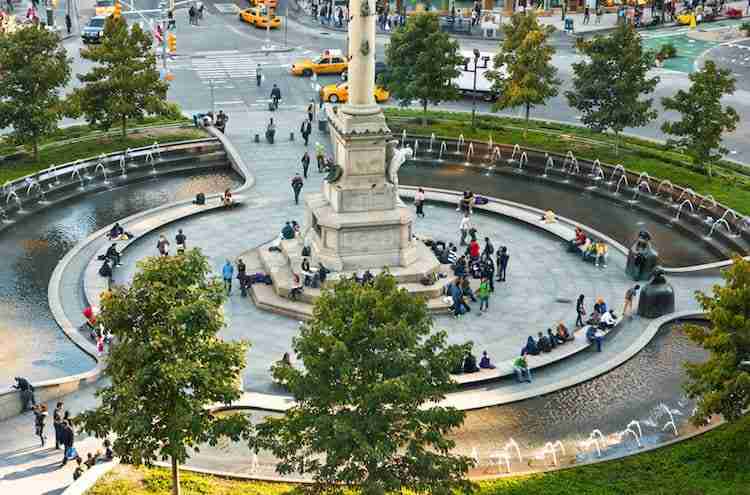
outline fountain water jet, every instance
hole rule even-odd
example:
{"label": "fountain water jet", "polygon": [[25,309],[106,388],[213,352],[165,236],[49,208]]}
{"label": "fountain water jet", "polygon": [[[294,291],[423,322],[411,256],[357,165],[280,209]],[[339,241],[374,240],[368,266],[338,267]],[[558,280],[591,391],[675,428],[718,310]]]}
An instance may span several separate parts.
{"label": "fountain water jet", "polygon": [[691,201],[687,199],[681,202],[677,208],[677,213],[674,220],[679,220],[680,215],[683,208],[686,204],[690,207],[691,214],[692,213],[694,213],[694,209],[693,204],[690,202]]}
{"label": "fountain water jet", "polygon": [[670,426],[673,428],[674,434],[676,436],[678,436],[678,432],[672,411],[671,411],[667,405],[662,403],[661,405],[668,415],[670,419],[662,428],[662,431],[666,429],[666,428]]}
{"label": "fountain water jet", "polygon": [[458,138],[457,145],[457,153],[461,154],[463,146],[464,146],[465,142],[463,134],[460,134]]}
{"label": "fountain water jet", "polygon": [[516,160],[516,156],[520,151],[520,147],[517,143],[513,148],[511,156],[507,161],[509,162],[507,163],[514,163]]}

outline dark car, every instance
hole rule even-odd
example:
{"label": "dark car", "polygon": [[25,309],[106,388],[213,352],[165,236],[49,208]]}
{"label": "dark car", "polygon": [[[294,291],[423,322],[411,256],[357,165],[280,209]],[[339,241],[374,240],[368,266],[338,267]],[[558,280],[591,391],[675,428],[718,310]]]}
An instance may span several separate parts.
{"label": "dark car", "polygon": [[[387,72],[387,67],[385,62],[380,61],[375,61],[375,79],[376,83],[379,82],[379,77]],[[347,71],[343,71],[341,75],[342,81],[348,81],[348,75]]]}
{"label": "dark car", "polygon": [[83,42],[87,44],[90,43],[100,43],[104,33],[104,28],[107,16],[95,16],[90,19],[87,25],[83,28],[81,36]]}

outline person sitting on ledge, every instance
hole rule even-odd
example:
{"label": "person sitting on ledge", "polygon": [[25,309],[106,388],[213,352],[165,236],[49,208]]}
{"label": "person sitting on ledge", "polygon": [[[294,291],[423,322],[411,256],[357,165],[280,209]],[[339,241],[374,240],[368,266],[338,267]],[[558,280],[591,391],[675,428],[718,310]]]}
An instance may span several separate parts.
{"label": "person sitting on ledge", "polygon": [[514,372],[518,382],[525,382],[532,383],[532,376],[531,371],[528,366],[527,359],[523,356],[520,356],[514,361],[513,366]]}
{"label": "person sitting on ledge", "polygon": [[600,328],[609,329],[614,328],[617,322],[617,318],[612,309],[602,315],[600,319],[599,326]]}
{"label": "person sitting on ledge", "polygon": [[532,336],[528,336],[526,345],[522,348],[521,352],[521,356],[529,355],[533,355],[535,356],[540,354],[540,351],[538,347],[536,342]]}
{"label": "person sitting on ledge", "polygon": [[594,264],[597,268],[601,265],[602,268],[606,268],[607,264],[606,265],[608,254],[608,248],[607,244],[600,240],[596,245],[595,257]]}
{"label": "person sitting on ledge", "polygon": [[120,261],[120,254],[117,250],[117,245],[113,242],[107,250],[105,254],[106,259],[108,259],[112,262],[114,266],[121,266]]}
{"label": "person sitting on ledge", "polygon": [[227,207],[231,207],[233,205],[233,201],[232,194],[230,190],[231,189],[226,189],[222,197],[222,202],[223,206]]}
{"label": "person sitting on ledge", "polygon": [[295,234],[294,230],[291,224],[291,222],[287,221],[285,225],[282,229],[281,231],[281,235],[282,239],[286,240],[290,240],[295,238]]}
{"label": "person sitting on ledge", "polygon": [[569,331],[562,321],[560,321],[557,326],[557,336],[559,340],[563,343],[574,339],[574,337]]}
{"label": "person sitting on ledge", "polygon": [[99,270],[99,275],[105,278],[110,279],[111,279],[113,272],[108,259],[105,259],[102,265]]}
{"label": "person sitting on ledge", "polygon": [[474,373],[479,371],[479,368],[477,366],[476,358],[470,351],[465,357],[464,361],[463,370],[464,373]]}
{"label": "person sitting on ledge", "polygon": [[589,343],[596,343],[597,348],[597,352],[602,352],[602,342],[604,337],[604,333],[595,326],[591,325],[593,326],[589,326],[586,332],[586,337]]}
{"label": "person sitting on ledge", "polygon": [[114,453],[113,453],[111,441],[107,438],[104,439],[103,445],[105,449],[104,458],[105,461],[112,461],[114,458]]}
{"label": "person sitting on ledge", "polygon": [[113,226],[108,235],[109,240],[120,240],[120,238],[124,236],[129,239],[133,236],[126,232],[122,226],[117,221]]}
{"label": "person sitting on ledge", "polygon": [[327,274],[331,272],[321,264],[323,263],[319,263],[318,278],[319,280],[321,285],[325,283],[327,276]]}
{"label": "person sitting on ledge", "polygon": [[375,278],[368,268],[363,274],[362,279],[362,284],[365,285],[370,284]]}
{"label": "person sitting on ledge", "polygon": [[552,345],[548,338],[541,332],[538,333],[537,347],[544,353],[549,353],[552,349]]}
{"label": "person sitting on ledge", "polygon": [[480,369],[494,369],[497,367],[493,364],[492,364],[486,350],[482,352],[482,357],[479,364]]}
{"label": "person sitting on ledge", "polygon": [[586,234],[584,232],[580,227],[575,227],[575,237],[571,240],[569,242],[571,249],[573,250],[584,244],[587,238]]}
{"label": "person sitting on ledge", "polygon": [[91,329],[95,329],[97,325],[97,321],[96,316],[92,307],[88,306],[83,310],[83,314],[86,319],[86,325]]}
{"label": "person sitting on ledge", "polygon": [[303,285],[300,278],[298,274],[292,272],[292,286],[289,292],[289,299],[296,302],[302,294],[303,290]]}
{"label": "person sitting on ledge", "polygon": [[556,334],[554,334],[551,328],[547,328],[547,338],[551,344],[551,345],[553,349],[557,347],[559,345],[563,343],[564,342],[560,341]]}
{"label": "person sitting on ledge", "polygon": [[548,209],[541,218],[540,220],[547,224],[555,223],[556,221],[556,216],[554,212],[552,210]]}

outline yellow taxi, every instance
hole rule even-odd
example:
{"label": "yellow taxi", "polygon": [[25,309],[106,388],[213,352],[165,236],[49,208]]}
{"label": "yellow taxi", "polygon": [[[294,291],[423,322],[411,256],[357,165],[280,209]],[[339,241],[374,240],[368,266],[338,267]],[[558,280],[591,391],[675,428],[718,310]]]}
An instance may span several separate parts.
{"label": "yellow taxi", "polygon": [[274,9],[278,8],[277,7],[277,0],[249,0],[249,3],[251,7],[256,7],[265,6]]}
{"label": "yellow taxi", "polygon": [[294,63],[291,68],[292,75],[310,76],[313,74],[340,74],[348,69],[348,63],[341,50],[325,50],[320,56],[314,59],[305,59]]}
{"label": "yellow taxi", "polygon": [[[328,85],[320,89],[320,96],[321,100],[333,103],[346,103],[348,99],[348,82]],[[374,91],[374,95],[376,103],[382,103],[388,100],[390,96],[389,92],[382,86],[376,85]]]}
{"label": "yellow taxi", "polygon": [[270,13],[266,7],[254,7],[252,8],[242,10],[239,15],[241,21],[246,22],[258,28],[268,28],[275,29],[281,27],[281,18],[274,13]]}
{"label": "yellow taxi", "polygon": [[97,0],[95,6],[95,16],[108,16],[114,13],[115,8],[115,4],[114,0]]}

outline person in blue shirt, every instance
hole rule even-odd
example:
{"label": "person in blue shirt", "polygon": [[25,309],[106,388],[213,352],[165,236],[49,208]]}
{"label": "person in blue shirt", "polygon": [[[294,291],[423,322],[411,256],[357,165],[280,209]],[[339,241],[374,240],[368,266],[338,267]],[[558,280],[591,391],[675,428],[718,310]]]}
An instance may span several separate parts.
{"label": "person in blue shirt", "polygon": [[222,273],[224,284],[224,286],[227,291],[227,295],[231,295],[232,284],[232,280],[234,271],[234,268],[230,260],[226,260],[226,262],[222,269]]}
{"label": "person in blue shirt", "polygon": [[540,350],[536,342],[532,336],[529,336],[526,345],[522,348],[521,352],[521,356],[530,355],[540,355]]}

